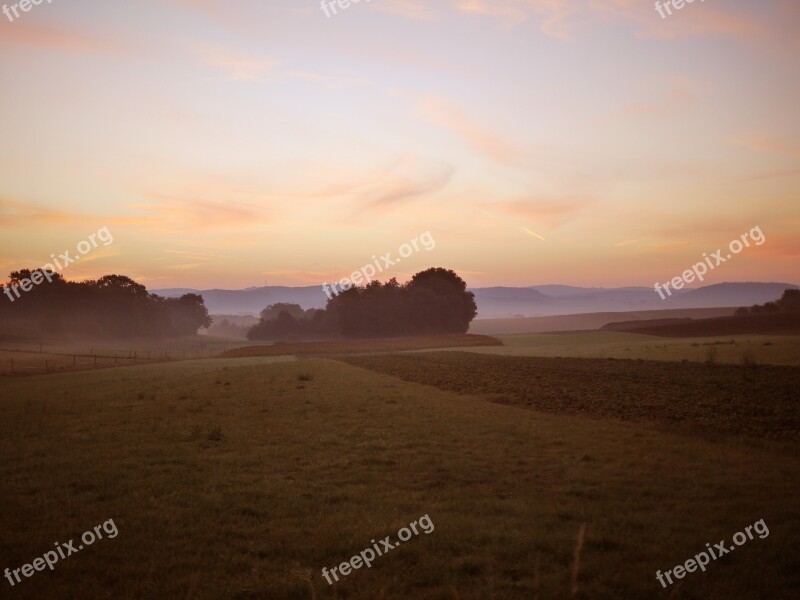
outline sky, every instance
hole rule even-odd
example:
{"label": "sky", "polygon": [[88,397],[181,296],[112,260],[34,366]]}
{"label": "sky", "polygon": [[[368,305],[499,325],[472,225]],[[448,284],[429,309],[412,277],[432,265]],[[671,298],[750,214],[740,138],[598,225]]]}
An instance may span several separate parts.
{"label": "sky", "polygon": [[236,288],[265,285],[315,285],[337,280],[426,233],[435,240],[435,249],[415,251],[385,272],[401,281],[431,265],[455,269],[471,286],[561,284],[588,286],[653,285],[670,279],[756,226],[766,237],[711,272],[706,281],[800,281],[800,3],[795,0],[696,0],[662,18],[650,0],[363,0],[335,11],[312,0],[80,0],[46,0],[13,17],[17,0],[0,0],[10,11],[0,14],[0,273],[43,265],[106,226],[114,243],[101,244],[61,271],[67,279],[81,280],[111,273],[126,274],[149,287]]}

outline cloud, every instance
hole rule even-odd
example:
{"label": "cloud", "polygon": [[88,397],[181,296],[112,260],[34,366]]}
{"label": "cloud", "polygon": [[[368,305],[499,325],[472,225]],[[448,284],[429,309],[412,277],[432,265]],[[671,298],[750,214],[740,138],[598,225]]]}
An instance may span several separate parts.
{"label": "cloud", "polygon": [[419,2],[412,0],[381,0],[369,5],[377,10],[400,16],[407,19],[423,21],[429,21],[437,19],[440,13],[431,8],[432,2]]}
{"label": "cloud", "polygon": [[156,201],[156,204],[138,204],[133,207],[150,211],[152,220],[161,228],[174,229],[182,229],[194,227],[207,229],[254,225],[271,221],[262,207],[238,201],[211,200],[193,195],[174,195],[151,192],[144,195]]}
{"label": "cloud", "polygon": [[543,241],[546,239],[544,237],[532,231],[526,227],[522,227],[522,230],[529,235]]}
{"label": "cloud", "polygon": [[122,47],[118,42],[52,27],[33,25],[22,22],[17,22],[8,28],[4,25],[0,40],[0,44],[23,46],[53,50],[61,52],[94,53],[115,53],[121,51]]}
{"label": "cloud", "polygon": [[683,249],[689,247],[689,242],[685,241],[663,241],[665,242],[654,243],[649,246],[650,250],[657,253],[670,252],[677,250]]}
{"label": "cloud", "polygon": [[511,216],[524,218],[527,222],[534,222],[549,228],[558,227],[570,220],[573,216],[590,203],[590,199],[582,198],[568,198],[557,200],[545,199],[498,202],[482,205],[487,209],[498,211]]}
{"label": "cloud", "polygon": [[521,152],[510,143],[498,135],[478,125],[460,109],[452,103],[440,97],[430,96],[419,101],[417,108],[419,113],[424,120],[449,130],[466,142],[473,150],[487,158],[503,164],[509,164],[516,163],[521,156]]}
{"label": "cloud", "polygon": [[[764,24],[749,15],[738,14],[729,9],[721,10],[698,3],[686,6],[681,13],[673,13],[672,17],[661,19],[655,10],[654,3],[637,0],[454,0],[452,5],[455,10],[472,15],[506,19],[514,23],[529,21],[538,21],[540,30],[550,37],[563,41],[573,40],[579,31],[595,23],[627,23],[635,30],[637,37],[669,39],[692,36],[719,35],[743,38],[762,35],[765,29]],[[685,14],[691,8],[691,16]]]}
{"label": "cloud", "polygon": [[778,178],[790,177],[800,175],[800,168],[794,168],[792,169],[776,170],[756,173],[756,174],[739,179],[738,182],[744,182],[759,181]]}
{"label": "cloud", "polygon": [[676,86],[662,93],[660,98],[649,101],[628,103],[624,107],[624,112],[635,115],[647,117],[653,117],[658,119],[680,115],[688,109],[697,104],[698,100],[696,93],[687,87]]}
{"label": "cloud", "polygon": [[766,242],[763,245],[756,248],[760,255],[767,257],[774,258],[795,257],[800,256],[800,239],[794,236],[789,236],[769,235]]}
{"label": "cloud", "polygon": [[761,134],[750,134],[730,140],[734,145],[755,151],[781,155],[794,158],[800,157],[800,136],[794,136],[779,138],[769,136]]}
{"label": "cloud", "polygon": [[100,222],[106,225],[133,225],[150,223],[150,219],[139,217],[118,217],[91,215],[66,212],[36,204],[0,198],[0,227],[10,229],[36,229],[43,226],[54,225],[82,225],[88,222]]}
{"label": "cloud", "polygon": [[451,165],[439,163],[424,163],[418,160],[403,160],[388,169],[377,179],[362,186],[352,195],[356,205],[359,209],[382,210],[392,209],[407,201],[430,195],[443,189],[450,183],[455,171]]}
{"label": "cloud", "polygon": [[612,247],[624,247],[630,245],[641,243],[644,240],[638,239],[634,240],[629,240],[621,242],[614,243]]}
{"label": "cloud", "polygon": [[226,72],[229,78],[234,81],[262,81],[265,74],[271,72],[279,64],[278,60],[262,55],[219,46],[205,46],[194,49],[196,53],[201,57],[205,64]]}
{"label": "cloud", "polygon": [[344,77],[319,74],[319,73],[300,71],[291,71],[286,73],[287,77],[306,80],[331,89],[337,89],[354,86],[363,85],[370,83],[369,79],[358,77]]}

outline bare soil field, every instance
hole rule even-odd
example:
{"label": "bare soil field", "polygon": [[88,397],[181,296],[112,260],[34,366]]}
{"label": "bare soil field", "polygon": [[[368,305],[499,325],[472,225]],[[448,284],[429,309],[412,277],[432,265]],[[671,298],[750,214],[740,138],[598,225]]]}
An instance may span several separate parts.
{"label": "bare soil field", "polygon": [[797,391],[800,387],[800,368],[779,366],[747,366],[622,360],[492,356],[461,352],[442,352],[380,356],[347,357],[344,361],[409,381],[430,385],[457,393],[479,395],[503,404],[512,404],[555,413],[581,414],[632,421],[658,422],[694,431],[726,433],[793,443],[800,441],[800,405],[797,401]]}

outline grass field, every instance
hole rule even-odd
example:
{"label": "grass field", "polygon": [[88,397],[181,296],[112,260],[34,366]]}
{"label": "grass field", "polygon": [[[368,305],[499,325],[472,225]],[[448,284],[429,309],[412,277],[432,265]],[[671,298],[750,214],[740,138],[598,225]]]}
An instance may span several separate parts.
{"label": "grass field", "polygon": [[81,370],[114,366],[158,362],[215,356],[225,351],[243,346],[251,346],[255,343],[241,339],[200,335],[193,335],[175,339],[122,342],[114,342],[99,340],[70,340],[56,339],[37,341],[4,340],[0,345],[0,376],[13,375],[26,375],[62,371]]}
{"label": "grass field", "polygon": [[[12,588],[2,579],[3,597],[30,598],[449,599],[584,598],[792,598],[800,586],[797,501],[800,471],[796,455],[754,447],[734,437],[710,440],[689,431],[669,431],[647,424],[518,408],[399,379],[329,359],[243,358],[187,361],[0,380],[0,508],[4,532],[0,540],[0,569],[19,567],[99,523],[114,518],[119,536],[101,540]],[[752,541],[665,591],[654,576],[763,518],[770,536]],[[321,576],[322,566],[330,569],[426,513],[436,530],[413,539],[330,587]],[[570,593],[577,534],[585,523],[586,533],[580,556],[576,595]]]}
{"label": "grass field", "polygon": [[257,356],[304,355],[329,355],[408,351],[447,348],[486,347],[501,346],[501,341],[490,336],[466,334],[462,335],[446,335],[416,336],[393,338],[352,339],[312,342],[280,343],[273,345],[245,346],[224,352],[220,356],[224,358],[231,358]]}
{"label": "grass field", "polygon": [[520,356],[638,359],[664,361],[678,361],[707,362],[711,353],[715,362],[734,364],[741,364],[744,358],[760,364],[767,364],[800,366],[800,335],[753,335],[695,338],[662,338],[646,335],[621,332],[586,332],[571,334],[521,334],[496,336],[504,343],[502,347],[475,348],[470,351],[499,355]]}

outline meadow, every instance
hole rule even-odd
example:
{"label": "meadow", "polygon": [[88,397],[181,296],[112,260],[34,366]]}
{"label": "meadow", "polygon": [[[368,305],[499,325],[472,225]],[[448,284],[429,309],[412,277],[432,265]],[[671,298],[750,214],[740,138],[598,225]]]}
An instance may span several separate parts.
{"label": "meadow", "polygon": [[[527,396],[512,395],[525,388],[526,371],[508,362],[540,359],[439,352],[342,358],[260,357],[192,360],[0,379],[0,505],[4,534],[0,542],[0,569],[17,568],[100,522],[114,518],[120,535],[98,543],[11,588],[3,579],[3,598],[154,597],[262,599],[339,598],[367,599],[658,598],[790,598],[800,586],[797,501],[800,467],[779,412],[795,420],[793,404],[782,394],[795,384],[796,370],[697,365],[686,380],[670,381],[681,364],[570,359],[562,365],[537,363],[539,378],[529,380]],[[763,517],[770,533],[663,590],[654,576]],[[426,513],[436,527],[330,587],[320,571],[337,565]],[[668,392],[692,389],[711,403],[700,428],[670,425],[659,418],[625,420],[624,407],[663,407]],[[552,406],[518,401],[543,388],[600,410],[556,410]],[[748,393],[751,407],[766,406],[739,416],[760,425],[749,433],[730,428],[730,413],[708,432],[716,410],[734,395],[732,416],[747,408]],[[602,408],[603,394],[591,391],[606,377],[615,382],[627,371],[610,413]],[[401,379],[408,363],[430,364],[434,376]],[[577,534],[585,526],[585,540],[575,561]],[[464,376],[469,385],[451,385]]]}
{"label": "meadow", "polygon": [[150,363],[216,356],[228,350],[259,343],[236,338],[201,335],[191,335],[178,338],[125,342],[102,340],[91,340],[60,338],[48,338],[28,340],[8,339],[0,341],[0,376],[26,375],[110,367],[115,366]]}
{"label": "meadow", "polygon": [[608,358],[679,362],[716,362],[726,364],[736,364],[749,363],[800,366],[800,335],[748,335],[676,338],[665,338],[635,333],[598,331],[557,334],[534,333],[530,334],[497,335],[503,346],[468,349],[471,351],[495,355],[588,358]]}

